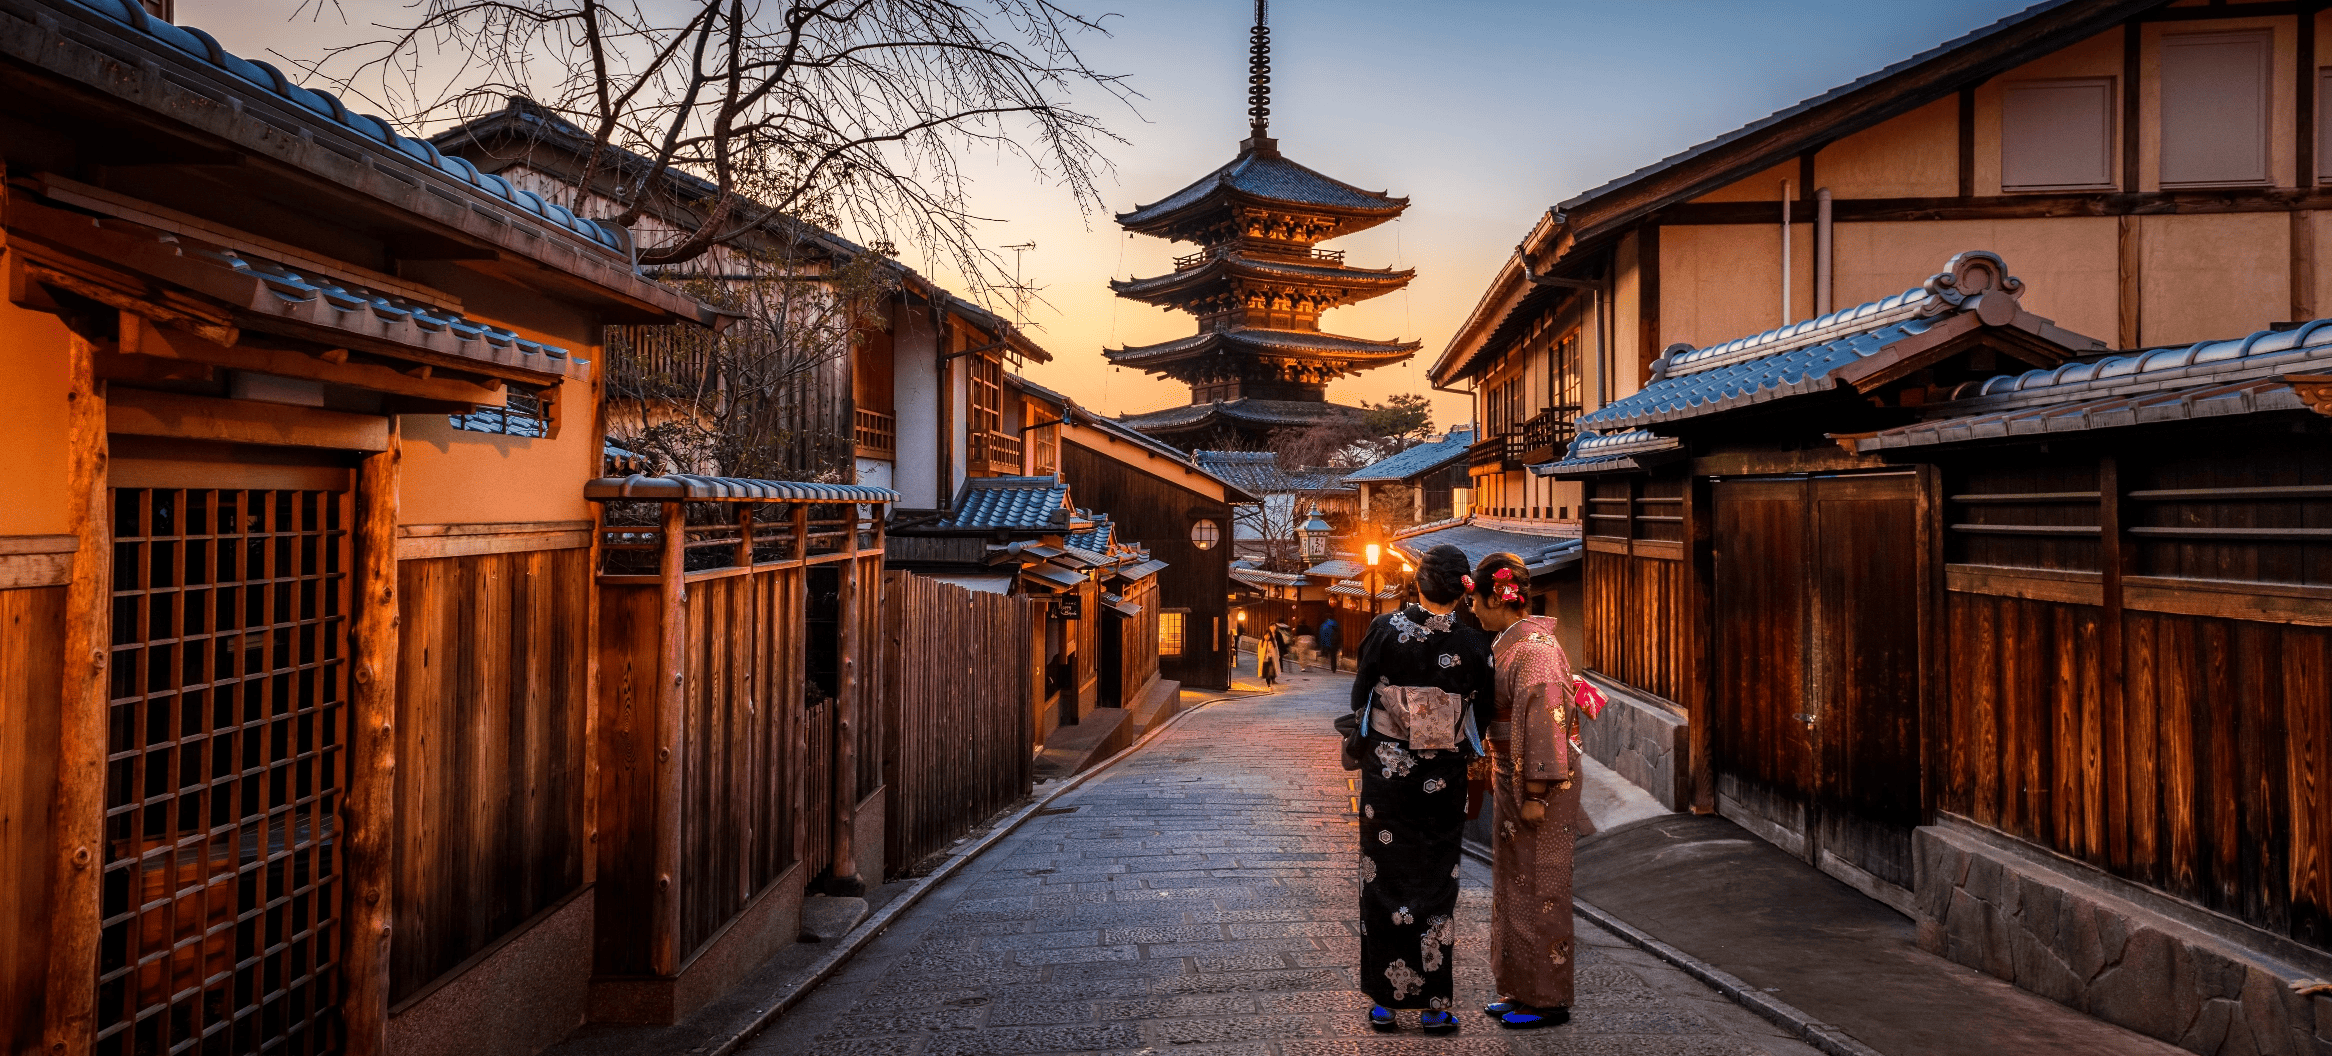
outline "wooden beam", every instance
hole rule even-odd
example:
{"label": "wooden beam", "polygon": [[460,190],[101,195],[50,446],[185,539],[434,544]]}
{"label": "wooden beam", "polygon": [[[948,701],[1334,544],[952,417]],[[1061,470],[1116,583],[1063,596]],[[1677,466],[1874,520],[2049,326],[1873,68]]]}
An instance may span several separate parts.
{"label": "wooden beam", "polygon": [[2141,57],[2143,37],[2138,18],[2132,18],[2123,25],[2122,67],[2118,87],[2122,104],[2119,131],[2121,138],[2121,189],[2126,194],[2137,194],[2140,190],[2140,110],[2142,67]]}
{"label": "wooden beam", "polygon": [[[1660,225],[1648,222],[1640,230],[1638,247],[1639,335],[1639,377],[1649,377],[1652,362],[1664,351],[1660,330],[1661,310]],[[1423,493],[1421,488],[1418,493],[1421,499]]]}
{"label": "wooden beam", "polygon": [[682,844],[683,738],[687,654],[686,650],[687,594],[685,582],[686,523],[684,501],[663,502],[660,568],[661,647],[655,721],[654,831],[655,879],[651,904],[651,967],[659,976],[677,975],[680,957]]}
{"label": "wooden beam", "polygon": [[833,806],[830,872],[826,893],[840,897],[861,897],[867,886],[858,873],[855,852],[856,809],[859,797],[857,785],[857,735],[862,709],[859,696],[862,683],[858,675],[858,659],[863,645],[860,630],[862,619],[858,603],[858,578],[862,562],[856,559],[840,563],[838,596],[844,608],[838,629],[842,652],[831,780]]}
{"label": "wooden beam", "polygon": [[2110,866],[2117,869],[2129,866],[2128,825],[2130,791],[2126,777],[2124,654],[2124,579],[2134,552],[2123,545],[2124,489],[2120,478],[2118,458],[2105,455],[2098,463],[2100,537],[2101,541],[2100,696],[2104,772],[2114,776],[2105,789],[2105,845],[2101,850]]}
{"label": "wooden beam", "polygon": [[[2144,192],[2080,192],[2009,194],[1969,197],[1834,198],[1833,218],[1836,223],[2017,219],[2151,215],[2214,215],[2332,209],[2332,193],[2321,189],[2247,188],[2222,190],[2187,190]],[[1680,226],[1773,225],[1781,203],[1776,200],[1687,203],[1669,207],[1657,214],[1657,223]],[[1811,204],[1792,200],[1792,223],[1811,223],[1815,214]]]}
{"label": "wooden beam", "polygon": [[2136,216],[2123,216],[2117,222],[2117,349],[2138,349],[2143,336],[2142,221]]}
{"label": "wooden beam", "polygon": [[359,463],[353,537],[355,571],[351,656],[353,662],[348,744],[348,785],[342,808],[347,934],[342,961],[342,1009],[349,1056],[383,1056],[387,1049],[395,870],[395,725],[400,642],[396,528],[401,477],[401,444],[392,425],[385,446]]}
{"label": "wooden beam", "polygon": [[263,335],[244,332],[235,346],[224,345],[177,328],[158,326],[147,320],[133,330],[125,317],[121,358],[151,357],[314,380],[404,396],[490,406],[503,404],[506,382],[479,374],[466,377],[454,372],[415,375],[410,372],[411,363],[401,360],[382,361],[368,354],[362,359],[353,358],[350,349],[334,345],[310,351],[286,346]]}
{"label": "wooden beam", "polygon": [[1961,88],[1957,96],[1957,179],[1958,193],[1961,198],[1973,198],[1975,194],[1975,88],[1971,86]]}
{"label": "wooden beam", "polygon": [[56,788],[51,826],[56,857],[52,865],[51,912],[43,1037],[47,1056],[87,1056],[93,1045],[100,931],[105,773],[108,744],[111,553],[106,394],[93,369],[96,345],[76,328],[67,337],[66,524],[78,547],[71,556],[78,574],[67,584]]}
{"label": "wooden beam", "polygon": [[125,388],[109,393],[109,430],[118,434],[270,445],[385,453],[393,447],[393,418],[255,401],[222,399]]}

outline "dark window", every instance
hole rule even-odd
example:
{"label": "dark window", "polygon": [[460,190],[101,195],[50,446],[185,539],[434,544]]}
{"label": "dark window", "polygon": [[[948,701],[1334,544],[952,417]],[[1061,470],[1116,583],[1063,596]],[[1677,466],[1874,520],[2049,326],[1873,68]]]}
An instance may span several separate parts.
{"label": "dark window", "polygon": [[524,393],[514,388],[508,392],[506,405],[502,407],[483,407],[470,414],[449,416],[453,427],[462,430],[534,438],[549,436],[549,410],[547,401],[538,394]]}
{"label": "dark window", "polygon": [[811,706],[838,698],[841,654],[841,570],[831,564],[809,567],[806,586],[807,593],[806,692]]}

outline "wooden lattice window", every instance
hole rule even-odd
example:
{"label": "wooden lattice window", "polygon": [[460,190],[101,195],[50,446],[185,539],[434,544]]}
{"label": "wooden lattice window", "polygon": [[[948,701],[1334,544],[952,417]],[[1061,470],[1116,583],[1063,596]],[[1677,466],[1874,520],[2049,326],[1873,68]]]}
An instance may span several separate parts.
{"label": "wooden lattice window", "polygon": [[971,358],[970,381],[970,427],[977,433],[1001,433],[1001,365],[998,361],[975,355]]}
{"label": "wooden lattice window", "polygon": [[1187,645],[1187,630],[1188,610],[1164,610],[1158,614],[1158,652],[1161,657],[1180,657],[1184,655]]}
{"label": "wooden lattice window", "polygon": [[339,491],[124,488],[113,490],[113,617],[96,1051],[104,1055],[179,1052],[318,1053],[336,1050],[341,872],[336,811],[345,785],[350,506]]}

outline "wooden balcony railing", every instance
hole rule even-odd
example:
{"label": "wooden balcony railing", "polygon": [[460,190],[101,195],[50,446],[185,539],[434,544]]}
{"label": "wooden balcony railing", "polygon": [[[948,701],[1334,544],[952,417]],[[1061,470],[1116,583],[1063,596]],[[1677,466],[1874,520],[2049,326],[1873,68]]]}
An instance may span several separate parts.
{"label": "wooden balcony railing", "polygon": [[858,408],[855,412],[855,444],[858,456],[888,459],[894,457],[896,450],[896,419],[894,415]]}
{"label": "wooden balcony railing", "polygon": [[1575,436],[1574,420],[1581,411],[1576,404],[1546,408],[1521,426],[1521,460],[1528,465],[1554,460]]}
{"label": "wooden balcony railing", "polygon": [[1512,470],[1522,468],[1522,436],[1518,433],[1502,435],[1491,435],[1473,445],[1468,450],[1468,465],[1476,467],[1496,465],[1502,470]]}
{"label": "wooden balcony railing", "polygon": [[981,431],[971,435],[970,469],[1002,475],[1018,475],[1021,470],[1021,439],[1004,433]]}
{"label": "wooden balcony railing", "polygon": [[[1345,251],[1341,249],[1314,249],[1307,251],[1282,252],[1270,249],[1259,250],[1263,256],[1284,258],[1319,264],[1341,264],[1345,257]],[[1216,250],[1204,250],[1175,258],[1173,262],[1177,271],[1192,269],[1203,265],[1216,254]]]}

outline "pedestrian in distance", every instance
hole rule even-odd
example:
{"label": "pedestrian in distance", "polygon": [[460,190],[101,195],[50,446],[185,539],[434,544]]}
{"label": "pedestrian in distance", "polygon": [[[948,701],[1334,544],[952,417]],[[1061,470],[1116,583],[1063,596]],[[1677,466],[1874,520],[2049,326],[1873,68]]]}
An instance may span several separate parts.
{"label": "pedestrian in distance", "polygon": [[1368,1024],[1378,1032],[1398,1029],[1397,1009],[1423,1009],[1418,1024],[1430,1034],[1455,1032],[1453,969],[1462,831],[1465,822],[1468,762],[1482,754],[1482,713],[1492,706],[1494,689],[1489,642],[1484,633],[1459,621],[1456,611],[1469,588],[1469,564],[1462,550],[1444,544],[1425,553],[1416,570],[1421,599],[1375,619],[1358,649],[1351,704],[1356,722],[1346,718],[1348,767],[1356,761],[1360,774],[1360,982],[1372,1002]]}
{"label": "pedestrian in distance", "polygon": [[1256,650],[1258,662],[1257,674],[1267,689],[1274,687],[1278,675],[1279,655],[1274,634],[1267,633],[1256,637]]}
{"label": "pedestrian in distance", "polygon": [[1301,670],[1301,658],[1295,646],[1295,636],[1285,621],[1280,621],[1273,626],[1269,633],[1282,664],[1293,666]]}
{"label": "pedestrian in distance", "polygon": [[1575,735],[1582,706],[1600,711],[1600,694],[1582,702],[1568,659],[1557,639],[1555,618],[1529,615],[1530,576],[1518,555],[1504,553],[1489,555],[1473,573],[1472,611],[1493,640],[1496,681],[1495,711],[1488,735],[1492,776],[1493,917],[1490,955],[1499,998],[1483,1010],[1507,1029],[1529,1029],[1568,1023],[1574,995],[1575,953],[1571,889],[1575,840],[1592,831],[1582,811]]}
{"label": "pedestrian in distance", "polygon": [[1331,615],[1324,620],[1317,633],[1317,642],[1327,670],[1332,673],[1339,671],[1340,651],[1339,635],[1341,628],[1339,622]]}

